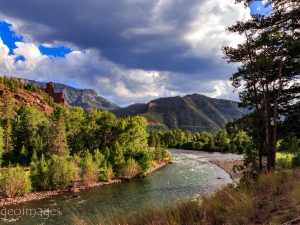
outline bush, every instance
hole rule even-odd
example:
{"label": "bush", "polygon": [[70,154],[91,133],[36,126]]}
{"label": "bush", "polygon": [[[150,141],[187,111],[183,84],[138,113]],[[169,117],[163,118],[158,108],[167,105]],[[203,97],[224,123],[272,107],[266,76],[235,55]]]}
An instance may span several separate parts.
{"label": "bush", "polygon": [[93,160],[93,156],[87,150],[85,154],[85,155],[81,160],[80,164],[81,174],[81,181],[83,184],[88,186],[89,185],[98,181],[99,173],[99,165],[95,162]]}
{"label": "bush", "polygon": [[300,154],[297,154],[293,157],[292,162],[292,166],[295,167],[300,167]]}
{"label": "bush", "polygon": [[112,167],[111,164],[107,164],[109,165],[106,165],[102,168],[100,170],[99,181],[109,182],[114,176],[114,172]]}
{"label": "bush", "polygon": [[48,165],[49,163],[50,162],[46,161],[44,156],[43,154],[40,160],[39,161],[35,152],[34,152],[31,162],[30,167],[30,177],[32,184],[33,188],[37,190],[46,190],[50,188],[49,171]]}
{"label": "bush", "polygon": [[172,160],[171,159],[171,155],[169,151],[165,149],[163,153],[163,160],[168,161]]}
{"label": "bush", "polygon": [[279,169],[287,169],[292,167],[292,162],[294,155],[289,153],[276,153],[276,167]]}
{"label": "bush", "polygon": [[139,165],[134,159],[130,158],[126,161],[126,164],[124,168],[123,175],[125,177],[133,177],[139,173],[141,172],[140,166]]}
{"label": "bush", "polygon": [[12,197],[25,195],[31,191],[31,184],[28,173],[18,166],[16,167],[8,167],[2,175],[0,181],[0,190],[3,195],[7,197]]}
{"label": "bush", "polygon": [[65,157],[60,156],[52,155],[49,164],[49,169],[50,187],[53,189],[64,189],[68,187],[74,182],[75,172],[75,168],[73,167],[73,163],[69,163]]}
{"label": "bush", "polygon": [[29,83],[28,82],[25,86],[25,89],[31,92],[37,92],[39,89],[36,85]]}
{"label": "bush", "polygon": [[183,149],[185,149],[189,150],[193,149],[194,143],[195,142],[187,142],[181,145],[182,150]]}
{"label": "bush", "polygon": [[153,160],[154,157],[152,152],[148,152],[144,151],[143,152],[139,152],[136,156],[135,158],[139,164],[142,171],[143,172],[145,172],[151,167]]}
{"label": "bush", "polygon": [[106,161],[105,155],[102,154],[99,150],[100,149],[96,149],[94,153],[94,160],[96,164],[100,167],[103,167],[105,165]]}
{"label": "bush", "polygon": [[194,142],[193,145],[193,149],[196,150],[203,150],[203,148],[204,144],[202,142],[198,141],[199,142]]}

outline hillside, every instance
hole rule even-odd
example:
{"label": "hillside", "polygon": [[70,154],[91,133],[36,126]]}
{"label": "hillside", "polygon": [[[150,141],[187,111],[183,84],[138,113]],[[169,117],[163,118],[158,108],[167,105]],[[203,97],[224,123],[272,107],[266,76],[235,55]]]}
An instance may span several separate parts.
{"label": "hillside", "polygon": [[239,108],[237,102],[228,100],[211,98],[198,94],[193,94],[191,95],[187,95],[183,97],[178,96],[174,97],[162,98],[150,101],[148,104],[136,104],[123,108],[112,110],[112,112],[118,116],[124,117],[134,115],[142,115],[146,117],[150,126],[154,127],[163,128],[177,129],[201,131],[214,131],[223,128],[227,122],[240,117],[248,112],[247,110]]}
{"label": "hillside", "polygon": [[32,85],[24,84],[15,80],[11,79],[4,79],[0,77],[0,109],[3,105],[10,104],[20,106],[24,104],[31,106],[34,106],[47,114],[51,114],[56,104],[55,104],[53,100],[48,94]]}
{"label": "hillside", "polygon": [[[90,89],[79,89],[63,84],[58,83],[54,83],[55,85],[55,91],[58,92],[62,92],[64,96],[65,99],[70,106],[78,106],[83,108],[86,110],[93,108],[104,110],[111,110],[119,108],[119,106],[110,102],[106,99],[98,95],[94,90]],[[45,82],[41,82],[30,80],[26,80],[24,81],[29,82],[37,86],[38,87],[43,88],[47,87]]]}

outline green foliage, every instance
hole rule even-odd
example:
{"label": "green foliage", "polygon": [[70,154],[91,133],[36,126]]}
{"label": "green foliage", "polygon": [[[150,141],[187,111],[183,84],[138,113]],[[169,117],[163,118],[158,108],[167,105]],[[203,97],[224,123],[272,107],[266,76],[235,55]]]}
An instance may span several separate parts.
{"label": "green foliage", "polygon": [[26,83],[24,89],[28,90],[26,91],[34,92],[38,92],[40,89],[35,85],[31,83]]}
{"label": "green foliage", "polygon": [[97,164],[99,168],[104,166],[106,164],[106,160],[105,155],[102,154],[99,150],[100,149],[96,149],[94,152],[94,160],[96,164]]}
{"label": "green foliage", "polygon": [[[195,150],[212,151],[227,152],[244,153],[253,147],[253,142],[246,132],[241,131],[236,133],[233,135],[229,135],[225,130],[221,130],[214,134],[207,132],[193,132],[178,130],[171,130],[173,131],[155,132],[151,132],[150,135],[151,140],[150,142],[152,146],[158,143],[162,143],[166,146],[170,148],[178,148]],[[156,146],[154,152],[155,159],[159,159],[159,148],[162,146],[160,145]]]}
{"label": "green foliage", "polygon": [[68,145],[66,132],[66,128],[65,119],[63,114],[64,108],[56,108],[56,110],[54,113],[53,118],[53,122],[52,131],[53,131],[52,135],[53,135],[52,139],[51,154],[58,155],[56,156],[61,156],[65,157],[69,155],[69,150]]}
{"label": "green foliage", "polygon": [[295,152],[295,153],[300,152],[300,138],[297,138],[296,135],[291,134],[287,136],[286,137],[279,141],[279,146],[277,147],[281,150],[279,151]]}
{"label": "green foliage", "polygon": [[4,130],[0,125],[0,167],[2,163],[2,159],[4,150]]}
{"label": "green foliage", "polygon": [[100,168],[99,182],[100,181],[109,182],[114,176],[114,172],[111,164],[105,164],[104,167]]}
{"label": "green foliage", "polygon": [[133,177],[139,173],[141,172],[140,166],[139,165],[134,159],[130,158],[126,161],[126,164],[123,171],[123,176],[125,177],[129,177],[129,178]]}
{"label": "green foliage", "polygon": [[30,177],[32,184],[33,188],[37,190],[45,190],[50,189],[50,179],[49,174],[50,176],[49,167],[49,162],[45,160],[45,159],[44,155],[42,155],[40,160],[39,160],[35,151],[34,152],[31,160],[30,167]]}
{"label": "green foliage", "polygon": [[251,137],[248,136],[246,132],[242,131],[240,131],[233,137],[232,144],[234,145],[230,146],[235,149],[235,151],[239,153],[243,153],[245,150],[246,149],[253,148],[253,143]]}
{"label": "green foliage", "polygon": [[0,182],[0,190],[3,195],[7,197],[12,197],[24,195],[30,192],[31,188],[31,183],[27,172],[22,169],[21,167],[17,166],[18,167],[13,167],[9,166],[8,168],[5,168],[1,175]]}
{"label": "green foliage", "polygon": [[226,152],[228,149],[230,144],[230,140],[229,136],[226,131],[222,130],[220,130],[220,132],[219,130],[215,136],[215,145],[218,146],[218,150],[222,152]]}
{"label": "green foliage", "polygon": [[21,86],[20,80],[19,82],[17,79],[7,77],[3,77],[1,80],[1,82],[7,86],[12,91],[14,91],[20,88],[21,88],[22,84]]}
{"label": "green foliage", "polygon": [[48,174],[50,182],[50,187],[53,189],[64,189],[68,187],[73,184],[75,175],[75,169],[71,163],[64,157],[60,156],[52,155],[49,162],[49,170]]}
{"label": "green foliage", "polygon": [[15,160],[19,159],[18,163],[25,165],[29,165],[31,156],[34,150],[41,150],[42,146],[41,145],[41,137],[43,134],[43,128],[46,126],[47,120],[46,116],[34,107],[32,106],[22,105],[17,111],[17,115],[13,121],[13,136],[14,136],[13,140]]}
{"label": "green foliage", "polygon": [[[88,151],[86,151],[83,158],[82,157],[80,162],[81,178],[81,182],[85,185],[87,186],[94,183],[98,181],[99,175],[99,164],[93,160],[93,158],[92,154]],[[99,159],[98,157],[97,159]]]}
{"label": "green foliage", "polygon": [[276,169],[280,170],[285,169],[290,169],[292,167],[293,157],[294,159],[294,154],[288,153],[279,152],[277,153],[276,154]]}
{"label": "green foliage", "polygon": [[113,170],[116,172],[117,176],[121,176],[123,172],[124,167],[126,163],[124,155],[123,150],[119,144],[120,143],[116,142],[113,147],[112,161],[113,163]]}
{"label": "green foliage", "polygon": [[152,152],[144,151],[145,152],[141,152],[137,153],[135,158],[139,164],[142,172],[147,172],[150,168],[152,164],[154,156]]}
{"label": "green foliage", "polygon": [[300,154],[299,153],[295,155],[292,160],[292,166],[295,168],[299,168],[300,166]]}
{"label": "green foliage", "polygon": [[[163,160],[166,156],[163,144],[154,151],[148,148],[148,142],[147,121],[142,117],[117,118],[113,113],[105,111],[101,112],[96,110],[89,112],[84,112],[82,108],[73,108],[62,106],[56,106],[53,113],[49,115],[37,108],[26,104],[19,106],[15,105],[14,100],[8,91],[3,105],[0,109],[1,116],[0,141],[0,150],[4,151],[3,164],[7,166],[10,162],[24,166],[30,166],[30,177],[34,190],[63,189],[74,184],[75,180],[88,185],[99,180],[104,181],[110,181],[114,176],[123,176],[124,170],[127,175],[139,167],[141,171],[147,171],[151,166],[155,153],[157,160]],[[20,87],[31,91],[35,91],[34,85],[23,86],[22,82]],[[5,78],[0,83],[9,82],[14,86],[14,81],[10,81]],[[90,152],[84,152],[84,149],[90,149]]]}

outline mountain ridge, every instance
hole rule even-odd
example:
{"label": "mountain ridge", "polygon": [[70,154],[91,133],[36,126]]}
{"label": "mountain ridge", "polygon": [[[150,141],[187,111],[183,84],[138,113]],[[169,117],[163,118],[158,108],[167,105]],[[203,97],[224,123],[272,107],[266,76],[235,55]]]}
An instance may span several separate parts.
{"label": "mountain ridge", "polygon": [[[67,102],[70,106],[79,106],[87,110],[94,108],[102,110],[107,110],[120,117],[134,116],[138,115],[143,116],[147,119],[149,127],[155,129],[178,129],[196,131],[214,131],[225,128],[226,123],[242,117],[250,111],[238,107],[238,102],[230,100],[213,98],[196,93],[183,96],[163,97],[149,101],[148,103],[137,103],[124,107],[120,107],[100,96],[92,89],[79,89],[63,84],[55,83],[55,92],[62,92]],[[31,80],[25,80],[41,88],[45,87],[47,83]]]}
{"label": "mountain ridge", "polygon": [[[81,107],[86,110],[89,110],[94,108],[102,110],[110,110],[119,108],[119,106],[98,95],[96,91],[92,89],[83,89],[75,88],[65,84],[58,83],[54,83],[55,87],[55,91],[63,93],[65,99],[69,106],[77,106]],[[48,82],[43,82],[32,80],[24,79],[20,79],[33,84],[40,88],[45,88],[47,83]]]}
{"label": "mountain ridge", "polygon": [[248,113],[248,110],[244,109],[238,107],[238,102],[230,100],[212,98],[199,94],[193,93],[195,94],[189,94],[182,97],[180,96],[161,98],[152,100],[147,103],[140,103],[117,109],[110,111],[118,116],[122,117],[138,115],[141,115],[146,117],[150,126],[165,129],[202,130],[209,131],[213,131],[224,128],[226,123],[235,119],[237,119]]}

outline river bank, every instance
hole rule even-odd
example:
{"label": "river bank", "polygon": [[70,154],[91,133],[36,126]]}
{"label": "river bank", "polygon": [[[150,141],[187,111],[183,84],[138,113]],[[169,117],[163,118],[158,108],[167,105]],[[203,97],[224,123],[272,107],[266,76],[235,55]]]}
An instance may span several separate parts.
{"label": "river bank", "polygon": [[243,176],[243,174],[245,170],[244,161],[242,160],[232,160],[228,161],[224,160],[218,160],[212,159],[208,161],[216,165],[227,172],[228,173],[235,184],[238,184]]}
{"label": "river bank", "polygon": [[77,185],[64,190],[58,190],[42,191],[29,193],[24,196],[17,196],[13,198],[10,198],[0,197],[0,208],[21,204],[27,202],[41,200],[45,199],[64,194],[72,194],[73,192],[73,197],[76,198],[77,196],[76,192],[79,192],[92,188],[100,187],[110,185],[116,184],[124,182],[127,182],[133,179],[143,178],[144,177],[166,166],[172,162],[170,161],[162,161],[158,162],[155,162],[153,166],[151,168],[147,173],[142,175],[140,173],[136,176],[117,179],[112,179],[111,181],[107,182],[98,182],[91,184],[88,186]]}

